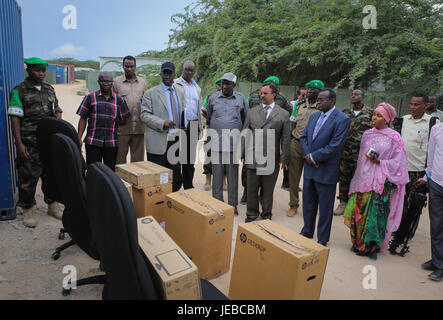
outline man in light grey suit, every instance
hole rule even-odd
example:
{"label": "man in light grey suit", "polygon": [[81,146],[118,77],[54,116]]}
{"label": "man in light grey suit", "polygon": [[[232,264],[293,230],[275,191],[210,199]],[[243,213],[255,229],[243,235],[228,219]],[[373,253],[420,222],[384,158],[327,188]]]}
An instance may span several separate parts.
{"label": "man in light grey suit", "polygon": [[[245,222],[250,222],[256,220],[259,216],[259,198],[258,194],[261,186],[263,194],[261,218],[266,219],[272,219],[273,196],[275,185],[278,177],[280,165],[282,169],[286,168],[289,161],[290,144],[291,134],[290,128],[289,113],[274,102],[275,97],[278,93],[278,87],[273,83],[266,83],[261,90],[261,97],[262,105],[256,107],[249,110],[243,128],[243,135],[247,137],[246,142],[242,150],[242,157],[245,161],[247,182],[247,216]],[[245,130],[250,130],[253,137],[247,135]]]}
{"label": "man in light grey suit", "polygon": [[175,86],[178,92],[185,97],[184,114],[184,128],[186,136],[186,160],[181,166],[184,189],[194,188],[193,183],[193,179],[195,170],[194,165],[196,158],[197,143],[202,132],[201,111],[202,102],[201,89],[197,83],[193,79],[195,72],[195,64],[191,61],[186,61],[183,65],[182,72],[182,76],[174,81]]}
{"label": "man in light grey suit", "polygon": [[[140,119],[147,125],[146,136],[147,160],[168,168],[173,169],[173,192],[178,191],[181,187],[183,182],[180,165],[177,145],[175,144],[180,138],[180,128],[183,128],[183,118],[184,102],[185,98],[181,92],[177,90],[174,84],[175,72],[175,65],[171,62],[165,62],[161,67],[162,84],[159,85],[146,91],[142,99],[141,114]],[[172,145],[177,149],[175,153],[169,152],[168,158],[168,152]]]}

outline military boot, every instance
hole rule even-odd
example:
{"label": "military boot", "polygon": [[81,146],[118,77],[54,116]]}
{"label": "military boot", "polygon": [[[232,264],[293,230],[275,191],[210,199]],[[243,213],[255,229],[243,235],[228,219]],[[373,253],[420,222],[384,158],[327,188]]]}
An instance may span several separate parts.
{"label": "military boot", "polygon": [[62,211],[58,203],[57,202],[53,202],[53,203],[48,204],[48,215],[52,216],[57,219],[61,220],[62,218]]}
{"label": "military boot", "polygon": [[208,191],[211,190],[211,174],[207,174],[205,175],[206,177],[206,182],[204,186],[204,190]]}
{"label": "military boot", "polygon": [[37,224],[37,222],[35,218],[35,206],[33,206],[33,207],[25,209],[23,209],[23,222],[26,227],[31,228],[35,228]]}

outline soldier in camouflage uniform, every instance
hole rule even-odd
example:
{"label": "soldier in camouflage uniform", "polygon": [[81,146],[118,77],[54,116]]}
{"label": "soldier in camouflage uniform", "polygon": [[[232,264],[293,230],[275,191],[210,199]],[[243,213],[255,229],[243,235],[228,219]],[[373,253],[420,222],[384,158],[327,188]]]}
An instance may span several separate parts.
{"label": "soldier in camouflage uniform", "polygon": [[[24,225],[31,228],[35,227],[37,223],[34,216],[36,186],[42,174],[42,166],[39,159],[36,134],[37,122],[41,119],[47,117],[55,117],[60,118],[62,111],[59,107],[55,92],[53,87],[43,82],[46,72],[47,63],[41,59],[37,58],[30,58],[25,61],[27,67],[28,77],[19,85],[12,90],[11,95],[10,103],[8,107],[8,115],[11,117],[12,129],[17,149],[17,153],[16,166],[18,174],[19,192],[19,201],[17,205],[23,208]],[[48,203],[48,214],[56,218],[61,219],[62,215],[61,209],[57,203],[45,197],[45,202]]]}
{"label": "soldier in camouflage uniform", "polygon": [[292,130],[291,147],[291,151],[289,167],[290,202],[289,203],[290,208],[287,212],[287,217],[292,217],[296,215],[300,200],[299,197],[299,186],[304,164],[304,159],[301,148],[300,141],[303,131],[307,125],[311,115],[319,111],[316,103],[318,95],[323,88],[324,90],[324,83],[319,80],[312,80],[305,85],[307,91],[306,100],[302,100],[298,102],[294,129]]}
{"label": "soldier in camouflage uniform", "polygon": [[346,206],[349,199],[348,197],[349,187],[356,168],[360,147],[361,138],[364,132],[372,128],[372,120],[373,110],[363,105],[364,93],[360,88],[352,91],[350,98],[352,107],[342,111],[351,119],[351,123],[348,137],[343,150],[340,165],[339,188],[339,196],[340,202],[334,212],[334,215],[343,215]]}

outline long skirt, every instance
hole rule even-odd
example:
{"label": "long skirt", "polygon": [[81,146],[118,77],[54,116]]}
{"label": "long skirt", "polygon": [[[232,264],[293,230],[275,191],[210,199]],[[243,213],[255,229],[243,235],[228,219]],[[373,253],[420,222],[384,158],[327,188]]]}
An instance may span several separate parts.
{"label": "long skirt", "polygon": [[385,238],[387,221],[390,211],[390,207],[389,202],[391,191],[396,188],[396,185],[386,180],[384,187],[383,194],[378,194],[373,191],[362,193],[356,192],[351,195],[344,212],[344,222],[350,229],[351,238],[354,252],[364,255],[368,255],[374,251],[379,252],[380,248]]}

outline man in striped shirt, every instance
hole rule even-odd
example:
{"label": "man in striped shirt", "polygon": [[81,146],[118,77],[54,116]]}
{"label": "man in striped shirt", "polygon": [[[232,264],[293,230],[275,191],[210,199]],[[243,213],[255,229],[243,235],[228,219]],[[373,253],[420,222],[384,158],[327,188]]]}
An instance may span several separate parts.
{"label": "man in striped shirt", "polygon": [[82,143],[82,137],[87,125],[87,132],[84,140],[86,151],[86,161],[88,165],[95,162],[104,162],[110,169],[115,170],[116,161],[118,149],[118,138],[117,131],[119,125],[124,125],[130,114],[128,107],[124,99],[112,91],[113,81],[112,75],[108,72],[101,72],[98,79],[100,90],[89,94],[84,99],[77,112],[80,117],[78,128],[78,134],[81,145]]}

